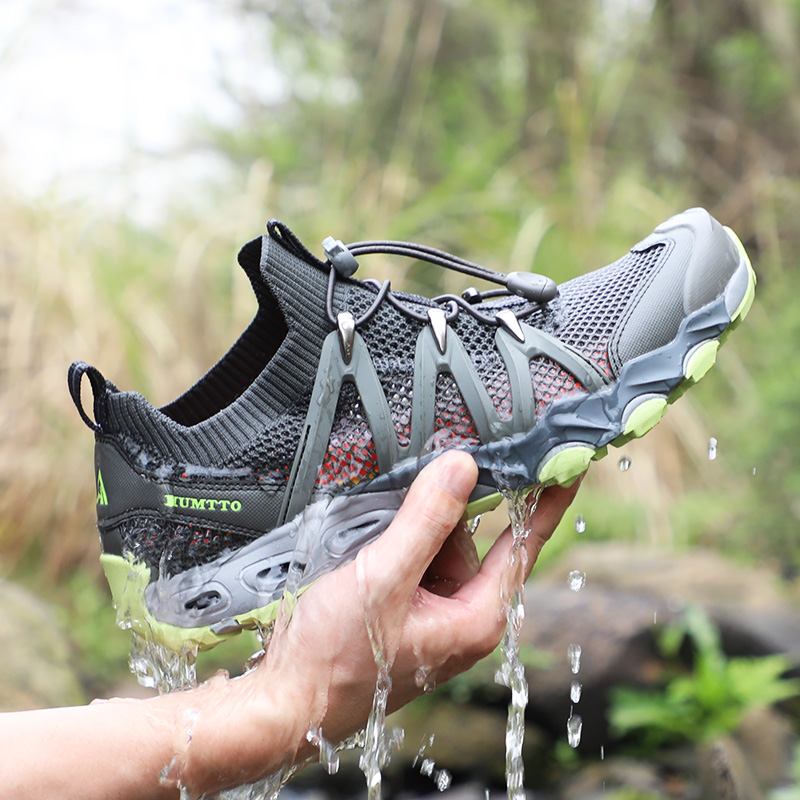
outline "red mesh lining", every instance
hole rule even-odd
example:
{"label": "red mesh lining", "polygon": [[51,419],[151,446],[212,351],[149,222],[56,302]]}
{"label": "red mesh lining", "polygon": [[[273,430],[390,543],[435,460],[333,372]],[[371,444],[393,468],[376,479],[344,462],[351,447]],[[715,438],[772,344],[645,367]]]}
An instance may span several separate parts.
{"label": "red mesh lining", "polygon": [[543,357],[531,360],[530,367],[531,377],[533,384],[536,401],[537,416],[541,415],[555,400],[585,391],[584,387],[559,365],[551,360]]}
{"label": "red mesh lining", "polygon": [[342,388],[327,451],[318,476],[317,487],[350,486],[358,483],[362,480],[374,478],[378,473],[378,463],[371,430],[361,409],[360,399],[356,387],[348,381]]}
{"label": "red mesh lining", "polygon": [[441,373],[437,379],[435,428],[432,449],[436,450],[459,445],[479,445],[480,441],[474,421],[464,402],[457,385],[450,374]]}

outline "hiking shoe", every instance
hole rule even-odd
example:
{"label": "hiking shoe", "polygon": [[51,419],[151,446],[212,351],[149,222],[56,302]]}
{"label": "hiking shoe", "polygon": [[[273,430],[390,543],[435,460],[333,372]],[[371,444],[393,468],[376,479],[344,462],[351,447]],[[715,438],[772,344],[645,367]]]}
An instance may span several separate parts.
{"label": "hiking shoe", "polygon": [[[191,389],[163,408],[156,409],[139,394],[119,390],[93,367],[78,361],[70,367],[69,389],[83,419],[96,433],[97,511],[103,562],[121,622],[176,651],[187,645],[206,648],[243,628],[269,623],[287,584],[293,592],[346,561],[388,526],[420,466],[445,448],[461,448],[473,453],[481,475],[467,512],[473,515],[499,502],[498,487],[571,483],[612,444],[618,445],[653,428],[673,400],[708,371],[727,332],[745,316],[754,297],[755,275],[737,237],[699,208],[669,219],[616,263],[556,287],[550,279],[526,273],[501,274],[432,248],[399,242],[323,243],[326,259],[316,258],[282,223],[270,221],[267,234],[246,244],[238,256],[259,302],[256,317],[227,354]],[[376,252],[412,256],[494,282],[501,288],[430,299],[394,292],[387,283],[352,278],[360,257]],[[81,405],[80,385],[87,375],[94,397],[92,417]]]}

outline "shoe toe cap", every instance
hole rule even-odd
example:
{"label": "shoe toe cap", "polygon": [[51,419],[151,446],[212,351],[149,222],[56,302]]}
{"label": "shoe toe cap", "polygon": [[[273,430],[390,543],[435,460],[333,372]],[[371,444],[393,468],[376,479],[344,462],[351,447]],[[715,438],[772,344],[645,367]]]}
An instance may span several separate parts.
{"label": "shoe toe cap", "polygon": [[660,244],[669,248],[656,274],[632,299],[623,323],[618,330],[614,347],[620,364],[672,341],[686,316],[716,300],[725,290],[739,264],[739,256],[735,245],[721,224],[702,208],[693,208],[676,215],[658,226],[650,236],[634,247],[635,252]]}

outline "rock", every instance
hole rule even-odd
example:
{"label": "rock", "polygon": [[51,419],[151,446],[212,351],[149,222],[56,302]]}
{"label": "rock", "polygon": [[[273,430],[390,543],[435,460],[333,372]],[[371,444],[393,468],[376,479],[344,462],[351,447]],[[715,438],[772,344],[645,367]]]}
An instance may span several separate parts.
{"label": "rock", "polygon": [[764,800],[764,795],[754,777],[749,763],[738,744],[731,737],[723,737],[711,744],[702,751],[700,761],[700,779],[702,790],[703,800]]}
{"label": "rock", "polygon": [[71,664],[70,648],[65,632],[55,620],[53,611],[37,597],[23,588],[0,580],[0,705],[0,711],[12,711],[83,703],[86,699],[76,671]]}
{"label": "rock", "polygon": [[[404,747],[394,754],[388,772],[419,772],[421,760],[427,758],[434,760],[436,769],[444,769],[455,776],[485,783],[503,784],[504,780],[505,762],[505,738],[507,717],[506,708],[482,708],[444,700],[423,706],[411,705],[392,715],[387,724],[402,727],[405,732]],[[543,734],[531,725],[527,725],[525,733],[525,756],[533,755],[545,748]],[[414,761],[424,744],[426,748],[414,766]],[[526,762],[526,768],[531,769],[534,764]],[[420,783],[431,785],[429,778]]]}
{"label": "rock", "polygon": [[674,612],[693,602],[705,608],[720,628],[726,652],[732,655],[746,654],[753,655],[784,652],[800,668],[800,611],[789,602],[778,575],[762,567],[742,567],[712,551],[698,550],[682,553],[621,543],[592,543],[573,548],[564,562],[545,573],[544,580],[565,585],[569,570],[578,569],[586,572],[588,585],[609,587],[651,597],[660,606],[666,606]]}
{"label": "rock", "polygon": [[611,758],[585,767],[562,781],[558,795],[561,800],[601,800],[615,794],[616,790],[624,790],[624,796],[645,796],[649,798],[668,797],[667,793],[661,793],[662,783],[656,766],[631,759],[619,758]]}
{"label": "rock", "polygon": [[[522,634],[522,641],[549,656],[550,667],[529,669],[528,679],[530,695],[528,713],[530,719],[559,737],[566,737],[566,721],[573,706],[584,722],[579,750],[586,755],[599,755],[599,748],[608,743],[607,714],[609,688],[619,685],[651,686],[662,673],[662,665],[653,634],[653,615],[669,620],[671,612],[648,596],[629,591],[588,584],[577,594],[564,586],[547,583],[535,583],[526,588],[526,619]],[[567,657],[568,647],[575,644],[581,647],[579,671],[573,674]],[[570,686],[573,681],[581,682],[580,702],[574,705],[570,698]]]}
{"label": "rock", "polygon": [[792,724],[786,716],[771,708],[760,708],[752,711],[746,716],[736,732],[735,739],[741,750],[745,755],[753,775],[763,789],[772,789],[786,778],[787,766],[790,762],[796,740]]}

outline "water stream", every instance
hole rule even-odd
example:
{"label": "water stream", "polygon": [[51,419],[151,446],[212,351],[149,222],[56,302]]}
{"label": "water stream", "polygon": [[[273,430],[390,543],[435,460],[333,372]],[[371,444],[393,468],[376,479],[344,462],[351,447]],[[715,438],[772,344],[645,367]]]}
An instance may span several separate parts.
{"label": "water stream", "polygon": [[525,710],[528,700],[528,686],[523,665],[520,658],[519,641],[521,626],[524,619],[524,582],[526,574],[527,558],[526,539],[531,529],[531,520],[542,487],[536,487],[532,490],[502,490],[507,502],[513,537],[513,543],[510,553],[508,595],[502,598],[506,609],[506,628],[501,644],[502,664],[495,676],[495,681],[511,690],[505,741],[506,747],[506,772],[507,792],[509,800],[522,800],[525,796],[522,752],[525,728]]}

